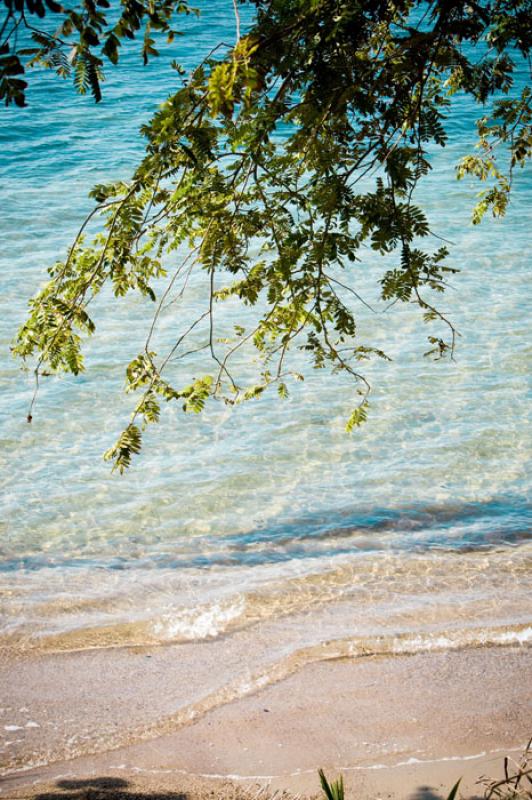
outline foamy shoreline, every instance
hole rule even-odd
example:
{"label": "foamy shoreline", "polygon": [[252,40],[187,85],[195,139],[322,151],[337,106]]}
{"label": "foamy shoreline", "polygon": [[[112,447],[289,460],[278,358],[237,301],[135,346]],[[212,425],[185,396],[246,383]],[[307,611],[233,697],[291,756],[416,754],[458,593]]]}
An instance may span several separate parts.
{"label": "foamy shoreline", "polygon": [[[3,793],[29,797],[67,775],[71,779],[116,776],[141,792],[147,787],[189,792],[190,800],[214,788],[214,797],[238,797],[227,793],[227,780],[246,786],[257,784],[310,794],[318,789],[316,770],[322,765],[332,776],[342,771],[355,797],[373,797],[385,791],[398,798],[407,798],[428,781],[441,794],[464,773],[471,783],[491,766],[495,772],[505,752],[519,749],[531,735],[532,703],[532,650],[525,646],[501,646],[396,656],[343,659],[307,664],[291,675],[249,695],[209,710],[187,724],[139,742],[137,719],[143,719],[147,731],[156,719],[173,711],[179,679],[179,662],[171,670],[171,656],[178,657],[177,648],[163,660],[154,653],[63,654],[19,663],[11,671],[7,661],[0,665],[10,707],[25,709],[35,725],[8,732],[13,739],[19,739],[19,763],[13,763],[3,782]],[[103,752],[65,760],[57,757],[61,738],[77,737],[82,752],[84,739],[91,741],[95,730],[102,731],[89,747]],[[109,732],[120,728],[127,742],[118,747]],[[37,662],[39,679],[29,682],[28,664]],[[33,752],[36,766],[29,769]],[[72,734],[72,719],[78,720]]]}

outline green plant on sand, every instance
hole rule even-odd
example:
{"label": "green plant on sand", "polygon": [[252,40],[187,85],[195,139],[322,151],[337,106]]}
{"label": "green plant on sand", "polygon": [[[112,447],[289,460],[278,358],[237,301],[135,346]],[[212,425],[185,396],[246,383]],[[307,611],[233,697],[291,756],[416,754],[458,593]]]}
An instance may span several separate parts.
{"label": "green plant on sand", "polygon": [[[532,737],[519,760],[506,756],[503,763],[504,777],[495,779],[484,776],[479,779],[478,784],[484,787],[484,800],[532,800]],[[324,797],[328,800],[345,800],[345,794],[343,776],[331,783],[326,777],[324,771],[320,768],[319,775]],[[445,800],[457,800],[461,779],[458,779]]]}
{"label": "green plant on sand", "polygon": [[325,775],[323,769],[319,769],[319,774],[320,780],[324,795],[327,800],[344,800],[345,796],[344,789],[343,776],[340,776],[340,778],[332,783],[329,782]]}
{"label": "green plant on sand", "polygon": [[503,765],[504,775],[503,779],[494,780],[484,776],[479,782],[485,789],[484,796],[486,800],[532,800],[532,737],[518,762],[510,757],[505,757]]}

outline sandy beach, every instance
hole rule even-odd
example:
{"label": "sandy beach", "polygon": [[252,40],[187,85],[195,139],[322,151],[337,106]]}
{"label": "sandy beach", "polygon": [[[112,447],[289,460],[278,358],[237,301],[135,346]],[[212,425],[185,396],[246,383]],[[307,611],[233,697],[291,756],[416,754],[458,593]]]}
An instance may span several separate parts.
{"label": "sandy beach", "polygon": [[196,712],[192,721],[168,712],[180,704],[180,647],[56,654],[2,662],[1,681],[6,700],[2,721],[4,740],[2,796],[61,798],[156,796],[192,800],[204,797],[236,798],[285,791],[307,797],[318,793],[317,769],[322,766],[331,777],[343,773],[350,797],[431,800],[443,797],[461,776],[463,797],[482,796],[476,783],[481,774],[498,775],[504,754],[517,754],[532,733],[532,652],[525,646],[462,649],[403,656],[329,660],[307,664],[286,678],[235,700]]}

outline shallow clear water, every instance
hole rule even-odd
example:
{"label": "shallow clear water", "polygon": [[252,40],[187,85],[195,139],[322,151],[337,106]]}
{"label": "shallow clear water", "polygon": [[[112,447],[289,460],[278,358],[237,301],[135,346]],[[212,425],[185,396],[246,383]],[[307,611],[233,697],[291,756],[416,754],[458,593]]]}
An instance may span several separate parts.
{"label": "shallow clear water", "polygon": [[[271,667],[304,651],[319,657],[375,650],[380,652],[528,640],[532,621],[530,600],[529,409],[528,255],[531,172],[518,174],[508,217],[474,228],[467,222],[478,186],[454,180],[453,166],[474,140],[475,109],[457,97],[446,149],[434,157],[434,170],[419,200],[428,208],[434,231],[454,241],[452,262],[462,270],[442,304],[461,332],[456,363],[433,363],[422,359],[428,333],[414,310],[404,307],[373,315],[361,305],[358,312],[361,340],[383,346],[394,361],[365,368],[374,388],[369,423],[351,437],[343,428],[353,402],[352,386],[319,372],[293,387],[289,401],[282,403],[274,392],[236,410],[211,406],[200,419],[166,408],[162,423],[147,435],[144,453],[126,477],[113,476],[101,457],[126,418],[130,402],[122,396],[123,367],[143,344],[149,324],[148,303],[130,297],[118,304],[106,295],[99,301],[96,336],[88,347],[86,375],[49,380],[42,389],[32,426],[24,419],[33,386],[9,355],[9,345],[23,317],[26,301],[45,278],[45,268],[63,253],[91,204],[86,195],[92,184],[127,174],[143,150],[138,128],[175,85],[166,52],[145,71],[130,53],[122,69],[110,70],[102,105],[73,95],[70,86],[46,75],[34,83],[28,110],[2,111],[0,170],[2,193],[0,417],[0,589],[3,608],[2,641],[18,649],[60,649],[213,639],[245,631],[246,652],[259,640]],[[230,2],[215,0],[202,19],[182,22],[188,36],[177,42],[175,55],[189,67],[217,41],[235,36]],[[357,290],[380,309],[377,278],[383,266],[371,253],[355,277]],[[160,336],[171,336],[176,318],[167,316]],[[202,303],[202,286],[192,286],[192,305]]]}

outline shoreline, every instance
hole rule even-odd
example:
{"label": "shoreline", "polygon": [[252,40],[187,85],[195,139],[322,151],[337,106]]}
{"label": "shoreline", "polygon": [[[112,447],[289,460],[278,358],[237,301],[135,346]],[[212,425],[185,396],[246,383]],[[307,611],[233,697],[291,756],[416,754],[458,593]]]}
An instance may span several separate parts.
{"label": "shoreline", "polygon": [[[248,787],[257,785],[309,796],[318,791],[317,769],[322,766],[331,778],[343,772],[349,797],[413,798],[420,787],[434,784],[434,800],[446,794],[461,775],[467,776],[461,786],[471,792],[481,773],[497,774],[505,754],[518,754],[532,733],[532,648],[521,646],[479,648],[396,656],[333,660],[308,664],[284,679],[204,713],[194,721],[146,741],[136,741],[93,755],[85,755],[3,775],[1,796],[35,797],[44,787],[62,797],[55,785],[66,774],[71,782],[113,776],[127,782],[127,792],[147,793],[155,788],[185,792],[188,800],[203,797],[236,797]],[[61,686],[51,686],[58,673],[42,671],[40,684],[33,687],[35,694],[44,694],[46,703],[54,693],[56,700],[48,710],[55,720],[55,736],[67,735],[70,702],[76,693],[84,727],[76,732],[80,740],[90,732],[89,722],[106,707],[108,719],[100,718],[101,730],[112,720],[117,701],[127,710],[140,683],[130,661],[130,684],[117,699],[115,683],[100,676],[100,694],[90,702],[86,690],[99,675],[90,674],[90,661],[69,655],[70,667],[78,671],[78,682],[70,697],[61,697]],[[151,691],[135,699],[141,717],[145,704],[158,695],[162,708],[168,702],[169,688],[164,682],[174,680],[180,671],[161,670],[154,671]],[[36,745],[48,736],[44,725],[34,722],[35,727],[19,727],[21,755],[39,751]],[[121,717],[124,728],[136,716],[133,709]],[[113,659],[107,651],[107,676],[113,675]],[[31,697],[23,708],[31,709]],[[95,659],[92,670],[102,665]]]}
{"label": "shoreline", "polygon": [[[109,766],[102,770],[100,764],[85,760],[82,764],[68,762],[57,766],[54,773],[50,769],[34,771],[23,780],[0,783],[0,796],[6,800],[104,800],[230,800],[323,800],[316,771],[305,777],[305,788],[301,789],[301,775],[297,780],[228,776],[212,776],[188,773],[181,770],[145,769],[137,767]],[[506,755],[518,761],[525,746],[517,748],[505,748],[500,752],[458,757],[427,763],[400,764],[383,768],[377,773],[370,768],[357,767],[356,777],[349,773],[354,768],[345,768],[342,773],[327,772],[327,777],[332,780],[343,774],[347,800],[446,800],[453,785],[460,777],[460,792],[458,796],[464,800],[481,800],[484,791],[480,781],[481,776],[498,779],[503,777],[503,759]]]}

